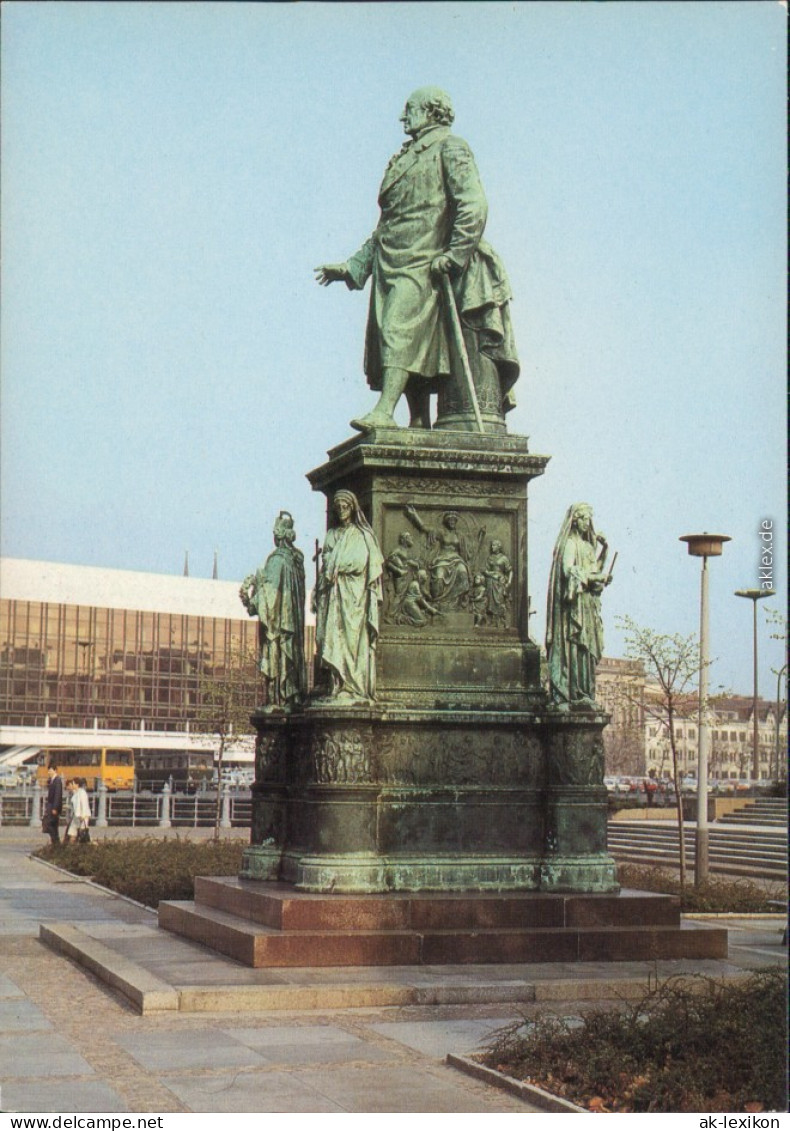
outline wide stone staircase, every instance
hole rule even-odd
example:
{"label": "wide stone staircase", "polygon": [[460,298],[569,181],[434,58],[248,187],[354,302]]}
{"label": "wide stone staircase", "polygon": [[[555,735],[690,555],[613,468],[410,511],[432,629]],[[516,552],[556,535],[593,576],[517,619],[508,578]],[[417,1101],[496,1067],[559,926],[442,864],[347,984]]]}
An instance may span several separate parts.
{"label": "wide stone staircase", "polygon": [[[758,799],[741,810],[737,811],[709,826],[709,868],[712,873],[759,879],[786,881],[788,873],[788,841],[786,812],[783,801],[775,803],[772,799]],[[679,854],[678,833],[676,822],[621,821],[608,824],[608,843],[611,854],[619,861],[677,867]],[[685,841],[688,865],[693,865],[695,857],[695,830],[693,822],[685,825]],[[780,805],[785,815],[781,821],[777,821]]]}
{"label": "wide stone staircase", "polygon": [[787,800],[782,798],[758,798],[745,802],[743,807],[719,818],[717,825],[756,825],[781,828],[786,830],[788,826],[788,809]]}

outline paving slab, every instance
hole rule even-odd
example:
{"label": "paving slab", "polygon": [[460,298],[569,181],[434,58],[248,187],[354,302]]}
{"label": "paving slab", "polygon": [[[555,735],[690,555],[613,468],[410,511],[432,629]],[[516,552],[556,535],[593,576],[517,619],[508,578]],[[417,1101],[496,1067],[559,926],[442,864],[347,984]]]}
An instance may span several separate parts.
{"label": "paving slab", "polygon": [[20,1036],[0,1036],[0,1070],[4,1077],[24,1077],[73,1076],[92,1075],[94,1070],[66,1038],[49,1033]]}
{"label": "paving slab", "polygon": [[491,1100],[485,1092],[477,1092],[464,1086],[465,1082],[451,1070],[443,1067],[417,1068],[413,1065],[395,1066],[382,1067],[335,1066],[331,1069],[300,1070],[293,1073],[293,1077],[351,1113],[420,1113],[443,1112],[481,1113],[496,1110],[525,1111],[525,1106],[516,1100],[511,1108],[504,1103],[510,1097],[501,1097],[498,1108],[491,1107]]}
{"label": "paving slab", "polygon": [[99,1081],[59,1080],[55,1082],[29,1083],[8,1082],[3,1084],[3,1103],[5,1111],[25,1113],[123,1113],[130,1110],[112,1087]]}
{"label": "paving slab", "polygon": [[147,1068],[164,1071],[180,1068],[249,1067],[263,1064],[264,1060],[250,1047],[221,1031],[210,1029],[191,1029],[188,1041],[184,1041],[184,1034],[179,1030],[138,1034],[118,1034],[113,1037],[114,1041],[138,1062]]}
{"label": "paving slab", "polygon": [[53,1027],[42,1011],[33,1003],[25,999],[15,999],[0,1001],[0,1032],[18,1032],[48,1030]]}
{"label": "paving slab", "polygon": [[296,1113],[342,1113],[350,1109],[329,1099],[303,1079],[296,1080],[293,1076],[281,1072],[261,1073],[226,1073],[198,1076],[166,1076],[162,1081],[190,1110],[203,1113],[240,1113],[259,1112]]}
{"label": "paving slab", "polygon": [[314,1027],[280,1027],[269,1029],[255,1029],[249,1028],[224,1030],[230,1036],[253,1049],[270,1065],[285,1066],[307,1065],[317,1063],[340,1063],[363,1062],[369,1063],[392,1059],[392,1053],[382,1049],[368,1041],[342,1030],[326,1026]]}
{"label": "paving slab", "polygon": [[4,976],[0,974],[0,1000],[5,1000],[22,998],[25,996],[23,991],[13,982]]}
{"label": "paving slab", "polygon": [[406,1021],[378,1023],[369,1027],[379,1034],[424,1054],[442,1060],[449,1052],[464,1053],[473,1052],[483,1046],[494,1032],[513,1023],[513,1017],[478,1019],[451,1019],[415,1022]]}

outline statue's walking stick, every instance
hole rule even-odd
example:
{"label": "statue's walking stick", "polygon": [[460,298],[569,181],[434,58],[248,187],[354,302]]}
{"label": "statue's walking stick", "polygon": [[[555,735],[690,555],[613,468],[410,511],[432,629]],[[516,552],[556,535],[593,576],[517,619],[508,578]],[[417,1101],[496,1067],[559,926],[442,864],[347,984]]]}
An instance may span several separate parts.
{"label": "statue's walking stick", "polygon": [[448,274],[442,274],[441,279],[454,343],[461,361],[466,390],[473,409],[478,429],[483,434],[484,426],[478,402],[467,351],[463,338],[463,334],[454,294]]}
{"label": "statue's walking stick", "polygon": [[320,569],[322,550],[319,540],[316,537],[315,542],[315,553],[312,559],[315,564],[315,587],[314,592],[317,593],[320,575]]}

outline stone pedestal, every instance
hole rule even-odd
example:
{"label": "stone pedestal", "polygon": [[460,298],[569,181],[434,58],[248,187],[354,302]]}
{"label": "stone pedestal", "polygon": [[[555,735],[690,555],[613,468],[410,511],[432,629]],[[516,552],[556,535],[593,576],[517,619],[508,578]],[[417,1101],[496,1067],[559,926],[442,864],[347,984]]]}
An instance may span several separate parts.
{"label": "stone pedestal", "polygon": [[194,902],[162,902],[159,906],[160,926],[209,946],[251,967],[433,966],[471,964],[579,962],[720,958],[727,956],[727,932],[723,928],[696,925],[681,927],[678,898],[634,892],[615,896],[512,893],[322,895],[299,892],[290,885],[253,883],[233,877],[196,878]]}
{"label": "stone pedestal", "polygon": [[[548,460],[529,453],[526,438],[502,434],[390,431],[360,436],[336,448],[308,479],[330,499],[340,487],[355,492],[382,547],[387,565],[377,653],[378,699],[368,704],[342,705],[318,692],[299,710],[261,710],[253,716],[257,737],[252,833],[240,877],[197,879],[195,902],[160,904],[159,924],[253,966],[329,966],[584,961],[726,956],[726,931],[681,927],[677,899],[620,891],[606,839],[607,808],[602,733],[609,718],[597,709],[569,711],[551,708],[539,680],[539,649],[529,636],[527,486]],[[445,425],[457,406],[445,404]]]}
{"label": "stone pedestal", "polygon": [[330,452],[328,462],[308,477],[330,499],[341,488],[354,491],[378,538],[385,557],[384,595],[377,652],[378,699],[371,706],[340,706],[320,695],[302,709],[286,714],[260,712],[253,718],[258,735],[251,846],[245,854],[243,877],[291,883],[300,891],[358,893],[394,891],[616,891],[614,861],[607,854],[602,739],[605,715],[557,713],[549,709],[539,679],[540,648],[529,638],[527,486],[545,467],[548,458],[530,454],[526,437],[467,433],[382,430],[354,438]]}
{"label": "stone pedestal", "polygon": [[[329,509],[334,492],[343,487],[355,492],[387,560],[377,657],[378,696],[383,703],[430,709],[524,709],[543,702],[539,681],[539,649],[529,638],[527,487],[530,480],[543,473],[549,457],[529,454],[527,438],[518,436],[397,430],[379,430],[351,440],[330,451],[328,462],[308,475],[313,488],[326,493]],[[493,541],[513,571],[507,599],[495,606],[493,589],[497,581],[486,576]],[[404,600],[403,591],[421,570],[419,585],[436,613]],[[395,565],[398,553],[420,567],[399,576]],[[405,534],[412,542],[405,551],[400,541]]]}
{"label": "stone pedestal", "polygon": [[[602,731],[606,717],[577,717],[551,712],[422,711],[345,709],[329,713],[319,705],[288,717],[254,716],[258,737],[251,845],[245,854],[243,877],[291,882],[300,890],[316,892],[451,891],[614,891],[617,887],[613,862],[606,851],[606,792],[602,785]],[[560,771],[550,761],[552,751]]]}

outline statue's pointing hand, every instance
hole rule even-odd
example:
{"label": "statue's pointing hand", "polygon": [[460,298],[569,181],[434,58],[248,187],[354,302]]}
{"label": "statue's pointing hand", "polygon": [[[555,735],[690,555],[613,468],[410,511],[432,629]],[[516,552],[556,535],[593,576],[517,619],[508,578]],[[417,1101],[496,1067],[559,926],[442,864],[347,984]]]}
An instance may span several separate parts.
{"label": "statue's pointing hand", "polygon": [[325,286],[337,281],[344,281],[347,276],[348,270],[346,262],[338,264],[327,264],[319,266],[314,269],[316,280],[320,285]]}

